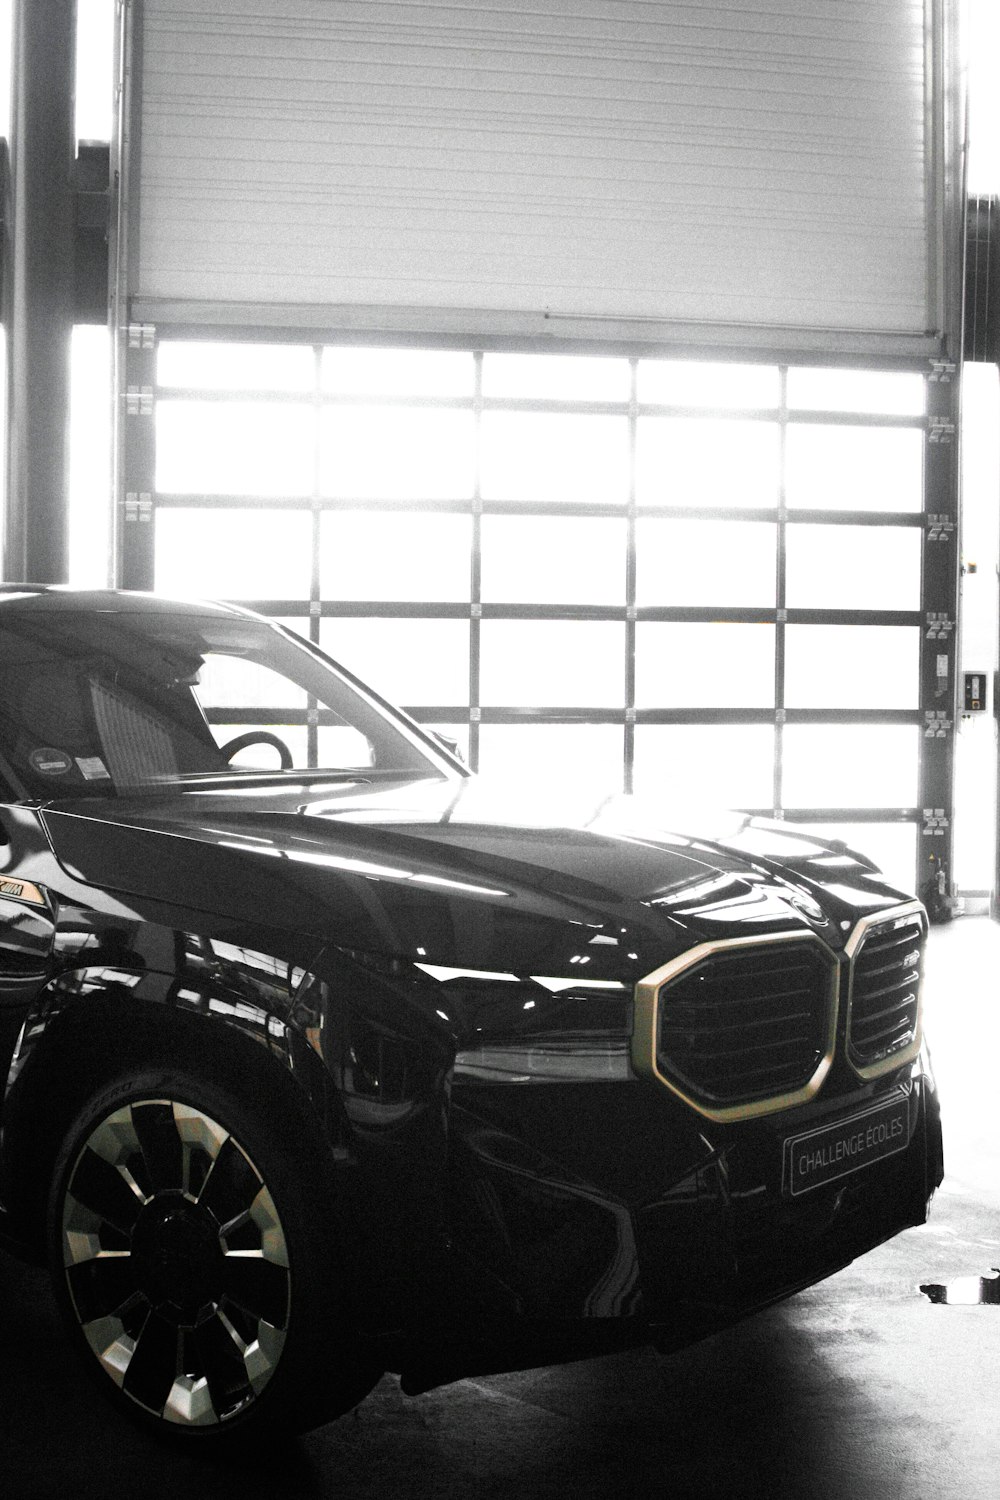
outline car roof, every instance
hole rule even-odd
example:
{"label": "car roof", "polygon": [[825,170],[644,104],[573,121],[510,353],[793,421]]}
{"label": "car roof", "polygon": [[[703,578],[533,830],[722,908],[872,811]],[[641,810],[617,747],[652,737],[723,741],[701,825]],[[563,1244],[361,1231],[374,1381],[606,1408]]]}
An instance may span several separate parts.
{"label": "car roof", "polygon": [[0,612],[27,613],[89,612],[119,614],[155,614],[244,616],[250,612],[233,605],[201,600],[180,600],[137,591],[119,590],[79,590],[60,585],[42,585],[30,583],[0,583]]}

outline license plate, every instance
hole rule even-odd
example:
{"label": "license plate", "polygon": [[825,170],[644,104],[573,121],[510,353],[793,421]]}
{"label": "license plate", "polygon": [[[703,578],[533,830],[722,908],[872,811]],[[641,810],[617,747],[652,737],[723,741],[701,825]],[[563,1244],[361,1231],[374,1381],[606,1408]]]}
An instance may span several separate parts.
{"label": "license plate", "polygon": [[783,1180],[785,1193],[796,1196],[848,1175],[866,1166],[905,1149],[909,1141],[909,1100],[906,1094],[898,1094],[888,1101],[831,1124],[786,1140],[784,1144]]}

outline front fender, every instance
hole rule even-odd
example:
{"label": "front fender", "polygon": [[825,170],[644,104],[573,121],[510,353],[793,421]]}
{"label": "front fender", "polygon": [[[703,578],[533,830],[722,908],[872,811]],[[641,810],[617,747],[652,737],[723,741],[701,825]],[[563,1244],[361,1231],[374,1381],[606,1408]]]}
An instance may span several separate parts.
{"label": "front fender", "polygon": [[7,1231],[28,1244],[39,1242],[52,1164],[68,1128],[88,1098],[117,1076],[161,1066],[177,1067],[206,1078],[251,1101],[283,1128],[305,1132],[325,1168],[350,1170],[352,1158],[332,1080],[291,1011],[272,997],[245,985],[235,990],[221,974],[180,975],[92,966],[60,973],[37,995],[20,1031],[8,1076],[0,1141],[0,1192],[10,1220]]}
{"label": "front fender", "polygon": [[21,1029],[8,1079],[0,1141],[0,1195],[8,1211],[7,1233],[30,1251],[40,1252],[51,1169],[62,1141],[78,1111],[103,1085],[128,1072],[169,1065],[206,1078],[256,1106],[276,1129],[293,1132],[316,1163],[317,1192],[333,1192],[346,1255],[375,1333],[397,1327],[429,1297],[439,1281],[444,1229],[449,1046],[366,987],[365,976],[333,950],[310,957],[310,966],[226,941],[177,932],[157,950],[175,955],[173,973],[142,966],[95,964],[59,972],[36,997]]}

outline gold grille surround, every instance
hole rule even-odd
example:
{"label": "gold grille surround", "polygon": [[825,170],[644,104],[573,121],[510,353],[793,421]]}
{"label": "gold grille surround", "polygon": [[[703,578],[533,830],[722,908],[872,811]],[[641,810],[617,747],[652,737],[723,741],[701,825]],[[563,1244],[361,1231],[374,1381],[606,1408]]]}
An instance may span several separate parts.
{"label": "gold grille surround", "polygon": [[[835,1056],[841,967],[837,956],[816,933],[800,930],[764,936],[760,935],[705,941],[675,957],[636,984],[632,1056],[633,1066],[639,1074],[655,1080],[705,1118],[718,1123],[745,1121],[795,1107],[815,1097],[829,1072]],[[822,1053],[814,1070],[806,1082],[793,1090],[771,1096],[724,1105],[710,1105],[663,1072],[657,1058],[657,1022],[661,992],[666,985],[687,970],[715,954],[750,949],[766,951],[775,944],[804,941],[815,943],[829,969],[826,1005],[826,1023]]]}
{"label": "gold grille surround", "polygon": [[[844,949],[850,972],[847,1003],[846,1054],[847,1060],[854,1073],[866,1082],[875,1079],[910,1063],[918,1057],[923,1044],[923,996],[927,931],[926,911],[918,899],[905,904],[865,916],[854,927]],[[850,1045],[854,979],[854,960],[871,930],[912,916],[920,917],[923,928],[919,972],[914,1036],[906,1047],[868,1064],[860,1065],[852,1059]]]}

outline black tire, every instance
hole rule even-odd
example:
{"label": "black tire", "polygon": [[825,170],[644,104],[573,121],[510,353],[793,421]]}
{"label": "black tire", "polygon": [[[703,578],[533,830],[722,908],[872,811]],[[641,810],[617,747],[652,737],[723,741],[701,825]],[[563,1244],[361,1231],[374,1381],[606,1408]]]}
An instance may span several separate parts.
{"label": "black tire", "polygon": [[340,1273],[331,1189],[321,1163],[280,1133],[280,1122],[259,1120],[247,1106],[209,1084],[176,1070],[123,1076],[90,1100],[70,1128],[56,1163],[49,1210],[50,1265],[55,1293],[77,1349],[109,1399],[134,1420],[174,1442],[237,1449],[253,1447],[257,1438],[304,1431],[350,1409],[368,1393],[383,1371],[355,1336],[350,1294]]}

